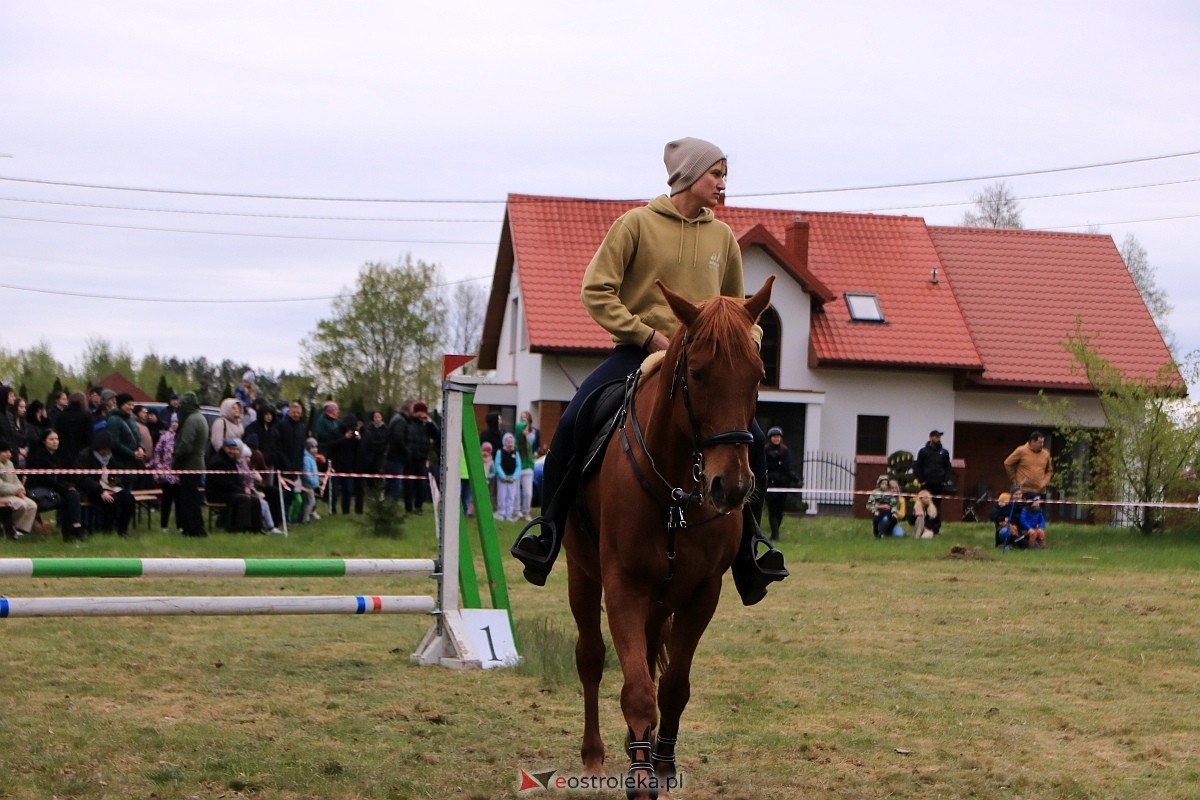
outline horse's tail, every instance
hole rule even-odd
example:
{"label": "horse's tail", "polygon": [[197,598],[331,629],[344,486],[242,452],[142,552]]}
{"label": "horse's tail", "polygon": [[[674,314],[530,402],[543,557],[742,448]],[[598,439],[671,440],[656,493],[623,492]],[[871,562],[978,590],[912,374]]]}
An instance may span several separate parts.
{"label": "horse's tail", "polygon": [[657,672],[660,676],[665,671],[669,663],[669,650],[668,648],[671,636],[673,615],[669,615],[664,620],[661,627],[657,652],[655,654],[655,661]]}

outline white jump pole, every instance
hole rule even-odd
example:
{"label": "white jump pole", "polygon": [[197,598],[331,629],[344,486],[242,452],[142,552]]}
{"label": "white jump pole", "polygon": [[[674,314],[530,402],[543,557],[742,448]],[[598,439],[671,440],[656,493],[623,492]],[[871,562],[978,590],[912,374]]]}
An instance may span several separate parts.
{"label": "white jump pole", "polygon": [[194,597],[177,596],[161,597],[76,597],[54,598],[0,598],[0,618],[33,617],[67,617],[256,615],[381,614],[413,613],[430,614],[436,609],[433,596],[369,596]]}

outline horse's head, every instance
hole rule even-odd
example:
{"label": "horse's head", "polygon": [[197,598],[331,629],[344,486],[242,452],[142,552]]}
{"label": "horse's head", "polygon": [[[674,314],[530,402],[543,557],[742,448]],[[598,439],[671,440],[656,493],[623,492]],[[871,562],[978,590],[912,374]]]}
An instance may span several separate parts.
{"label": "horse's head", "polygon": [[682,406],[683,412],[672,416],[690,439],[705,497],[716,511],[724,513],[740,509],[754,489],[754,477],[749,466],[748,451],[752,441],[749,431],[756,407],[758,387],[765,371],[752,334],[752,328],[769,303],[774,277],[770,277],[756,294],[745,301],[721,296],[695,306],[659,282],[659,287],[682,326],[670,344],[663,369],[673,370],[671,389],[672,401]]}

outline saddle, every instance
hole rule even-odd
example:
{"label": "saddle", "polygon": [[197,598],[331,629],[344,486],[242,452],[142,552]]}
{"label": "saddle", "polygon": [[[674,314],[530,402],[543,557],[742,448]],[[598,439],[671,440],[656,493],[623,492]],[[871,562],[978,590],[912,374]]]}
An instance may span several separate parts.
{"label": "saddle", "polygon": [[640,368],[625,379],[611,382],[598,387],[585,401],[577,418],[575,433],[574,451],[583,455],[579,475],[581,480],[593,473],[602,462],[607,445],[618,425],[619,420],[629,394],[635,391],[639,381],[653,374],[662,362],[665,352],[661,351],[647,356]]}

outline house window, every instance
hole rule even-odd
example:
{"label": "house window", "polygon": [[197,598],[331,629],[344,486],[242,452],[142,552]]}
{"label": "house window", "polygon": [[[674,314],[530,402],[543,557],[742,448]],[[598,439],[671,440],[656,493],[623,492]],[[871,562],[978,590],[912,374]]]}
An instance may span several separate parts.
{"label": "house window", "polygon": [[889,418],[885,416],[859,415],[857,418],[856,455],[871,455],[886,456]]}
{"label": "house window", "polygon": [[773,307],[768,307],[757,322],[762,329],[762,339],[760,349],[760,353],[764,366],[764,378],[762,383],[764,387],[778,388],[779,384],[781,345],[781,327],[779,315]]}
{"label": "house window", "polygon": [[852,293],[848,292],[843,295],[849,311],[851,319],[857,321],[884,322],[884,316],[877,295],[873,293]]}

